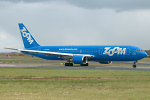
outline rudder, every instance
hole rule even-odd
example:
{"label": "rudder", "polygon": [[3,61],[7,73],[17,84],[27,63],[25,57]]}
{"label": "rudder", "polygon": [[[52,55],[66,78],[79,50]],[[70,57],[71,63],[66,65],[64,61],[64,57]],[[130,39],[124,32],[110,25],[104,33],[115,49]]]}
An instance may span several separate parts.
{"label": "rudder", "polygon": [[23,43],[25,48],[29,48],[37,46],[40,46],[33,37],[24,25],[23,23],[18,23],[20,31],[22,37]]}

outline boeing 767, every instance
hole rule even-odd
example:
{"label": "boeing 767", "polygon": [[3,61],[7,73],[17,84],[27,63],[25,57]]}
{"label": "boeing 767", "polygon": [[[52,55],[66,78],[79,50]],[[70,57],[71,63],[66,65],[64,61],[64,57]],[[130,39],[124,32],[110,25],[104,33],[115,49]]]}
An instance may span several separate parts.
{"label": "boeing 767", "polygon": [[43,46],[39,45],[27,29],[24,25],[23,23],[19,23],[19,27],[23,42],[24,46],[24,49],[18,49],[8,48],[6,49],[18,50],[23,53],[38,57],[49,60],[67,60],[67,63],[65,63],[65,66],[73,66],[73,64],[79,64],[82,66],[88,66],[88,61],[95,61],[104,64],[109,64],[113,61],[133,61],[133,68],[136,68],[136,65],[137,61],[147,56],[147,53],[140,48],[136,46],[126,45],[84,45],[78,46],[80,45],[74,46]]}

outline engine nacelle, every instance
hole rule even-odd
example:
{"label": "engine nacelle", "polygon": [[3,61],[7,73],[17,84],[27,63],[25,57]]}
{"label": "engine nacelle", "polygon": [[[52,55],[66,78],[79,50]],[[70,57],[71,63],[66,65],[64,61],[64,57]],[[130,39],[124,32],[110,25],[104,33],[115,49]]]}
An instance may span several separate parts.
{"label": "engine nacelle", "polygon": [[87,57],[83,56],[79,56],[81,55],[77,56],[74,56],[73,59],[72,59],[74,64],[86,64],[87,62]]}
{"label": "engine nacelle", "polygon": [[111,64],[113,62],[111,61],[99,61],[99,63],[104,64]]}

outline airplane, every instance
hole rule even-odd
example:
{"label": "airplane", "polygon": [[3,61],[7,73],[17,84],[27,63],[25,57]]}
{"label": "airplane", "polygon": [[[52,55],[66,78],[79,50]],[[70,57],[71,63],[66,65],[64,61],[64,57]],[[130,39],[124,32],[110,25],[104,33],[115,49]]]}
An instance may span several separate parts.
{"label": "airplane", "polygon": [[85,45],[67,46],[43,46],[39,45],[27,29],[24,25],[23,23],[18,23],[24,46],[24,49],[20,49],[8,48],[5,49],[17,50],[23,53],[41,58],[49,60],[67,60],[67,63],[66,61],[65,66],[73,66],[73,64],[79,64],[82,66],[89,66],[88,61],[94,61],[98,62],[102,64],[111,64],[113,60],[114,61],[133,61],[133,68],[136,68],[137,61],[146,57],[147,55],[147,53],[139,47],[135,46],[127,45]]}

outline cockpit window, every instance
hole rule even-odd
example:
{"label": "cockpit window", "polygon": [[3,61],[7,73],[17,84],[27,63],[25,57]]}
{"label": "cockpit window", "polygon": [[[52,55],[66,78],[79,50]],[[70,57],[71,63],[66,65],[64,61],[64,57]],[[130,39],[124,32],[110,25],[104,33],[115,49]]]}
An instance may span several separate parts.
{"label": "cockpit window", "polygon": [[140,49],[135,50],[138,52],[143,51]]}

